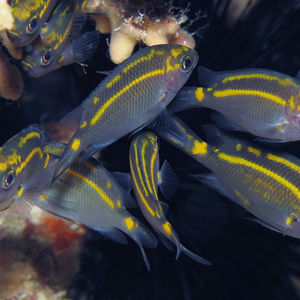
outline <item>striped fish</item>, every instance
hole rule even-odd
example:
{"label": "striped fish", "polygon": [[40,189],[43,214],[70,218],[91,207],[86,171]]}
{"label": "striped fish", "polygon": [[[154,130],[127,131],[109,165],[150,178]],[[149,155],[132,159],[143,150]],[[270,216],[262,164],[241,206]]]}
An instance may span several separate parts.
{"label": "striped fish", "polygon": [[20,132],[7,141],[0,149],[0,211],[7,209],[15,201],[21,204],[20,200],[25,200],[39,193],[49,186],[51,182],[54,169],[54,165],[50,160],[50,155],[43,153],[43,145],[45,138],[45,133],[36,125],[31,125]]}
{"label": "striped fish", "polygon": [[190,251],[181,244],[179,239],[171,224],[167,220],[160,202],[158,196],[157,188],[159,179],[159,158],[157,136],[150,132],[143,132],[135,137],[131,144],[129,157],[130,165],[130,171],[133,187],[139,207],[147,220],[156,232],[158,232],[163,240],[168,240],[175,244],[177,249],[176,260],[179,256],[181,251],[182,251],[191,258],[200,263],[206,264],[210,264],[208,261]]}
{"label": "striped fish", "polygon": [[281,232],[290,236],[300,238],[300,160],[292,155],[270,151],[260,146],[249,143],[240,139],[229,137],[220,132],[213,126],[207,131],[208,143],[201,139],[182,122],[175,118],[170,116],[169,120],[168,131],[161,127],[155,129],[159,135],[190,156],[211,170],[212,174],[205,176],[197,176],[201,181],[207,184],[240,205],[267,224]]}
{"label": "striped fish", "polygon": [[96,88],[83,102],[81,105],[64,118],[62,122],[66,124],[71,123],[76,120],[79,126],[76,131],[66,149],[61,159],[57,174],[58,177],[75,159],[85,149],[87,158],[125,135],[146,125],[158,116],[166,107],[189,77],[198,60],[198,56],[196,52],[184,46],[176,45],[157,45],[159,46],[146,47],[136,53],[127,60],[115,68]]}
{"label": "striped fish", "polygon": [[[82,224],[119,243],[126,243],[127,240],[123,233],[129,236],[138,244],[145,262],[147,269],[150,270],[150,266],[143,247],[153,248],[157,246],[157,240],[149,230],[138,219],[128,212],[126,208],[130,195],[122,188],[114,177],[104,168],[102,164],[92,158],[81,163],[76,160],[66,171],[61,177],[52,184],[50,188],[46,190],[32,201],[32,203],[49,212],[56,215]],[[57,143],[48,144],[44,149],[45,152],[59,157],[64,149],[64,145]]]}
{"label": "striped fish", "polygon": [[[171,105],[171,111],[176,112],[187,109],[202,107],[210,108],[219,112],[231,122],[237,125],[242,129],[255,135],[269,139],[284,141],[294,141],[300,139],[300,82],[296,79],[284,74],[278,72],[262,69],[248,69],[225,72],[219,72],[211,71],[203,67],[199,67],[199,79],[203,87],[195,88],[184,88],[179,94],[175,101]],[[235,128],[228,123],[229,127]]]}
{"label": "striped fish", "polygon": [[9,3],[11,7],[13,18],[14,16],[14,25],[12,29],[8,31],[8,35],[10,39],[16,46],[21,47],[29,44],[38,36],[41,27],[47,19],[51,13],[57,1],[58,0],[10,0]]}

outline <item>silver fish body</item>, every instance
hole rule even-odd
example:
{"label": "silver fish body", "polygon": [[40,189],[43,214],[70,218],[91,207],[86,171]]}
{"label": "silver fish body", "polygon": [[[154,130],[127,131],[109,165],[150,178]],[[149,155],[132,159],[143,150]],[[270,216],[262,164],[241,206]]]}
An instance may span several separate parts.
{"label": "silver fish body", "polygon": [[269,151],[260,146],[249,143],[245,141],[227,136],[213,127],[208,130],[208,135],[213,142],[206,142],[201,139],[190,129],[185,124],[174,117],[170,117],[170,121],[169,130],[157,129],[158,134],[189,155],[212,171],[213,175],[205,176],[201,175],[197,177],[202,181],[228,197],[262,220],[276,229],[288,235],[295,237],[300,238],[300,160],[292,155],[285,154]]}
{"label": "silver fish body", "polygon": [[[138,219],[128,212],[125,206],[127,199],[130,195],[123,189],[109,171],[104,168],[102,164],[91,158],[87,161],[80,163],[76,161],[71,165],[61,177],[52,184],[50,188],[41,193],[32,203],[53,214],[82,224],[90,228],[99,232],[105,236],[110,238],[117,242],[126,243],[126,237],[121,233],[123,232],[133,239],[140,247],[147,268],[149,269],[149,263],[142,246],[153,248],[157,246],[157,240],[153,235]],[[44,150],[59,157],[64,149],[57,143],[58,147],[54,144],[49,147],[47,145]]]}
{"label": "silver fish body", "polygon": [[143,214],[147,220],[155,230],[155,231],[159,233],[162,239],[170,241],[176,245],[177,251],[176,260],[179,256],[181,251],[199,263],[210,264],[208,261],[190,251],[182,245],[174,229],[167,219],[164,212],[158,197],[158,193],[157,188],[158,184],[159,164],[159,158],[157,137],[154,133],[148,132],[143,132],[135,137],[131,144],[129,157],[130,165],[130,171],[133,188],[136,196],[137,202]]}
{"label": "silver fish body", "polygon": [[165,108],[189,77],[198,60],[198,56],[196,52],[186,47],[177,45],[160,45],[144,48],[136,53],[123,63],[114,69],[114,71],[109,75],[98,86],[83,102],[78,108],[65,117],[63,121],[72,119],[77,120],[79,126],[67,147],[61,159],[59,168],[57,173],[58,177],[75,159],[81,152],[87,148],[87,156],[90,156],[99,150],[107,146],[128,133],[144,126],[157,117]]}
{"label": "silver fish body", "polygon": [[296,79],[281,73],[264,69],[243,69],[234,71],[222,72],[211,71],[203,67],[199,67],[199,79],[203,86],[198,88],[185,88],[179,93],[178,97],[172,104],[170,109],[174,112],[191,108],[204,107],[210,108],[219,112],[229,120],[244,130],[261,137],[283,141],[292,141],[300,139],[300,82]]}

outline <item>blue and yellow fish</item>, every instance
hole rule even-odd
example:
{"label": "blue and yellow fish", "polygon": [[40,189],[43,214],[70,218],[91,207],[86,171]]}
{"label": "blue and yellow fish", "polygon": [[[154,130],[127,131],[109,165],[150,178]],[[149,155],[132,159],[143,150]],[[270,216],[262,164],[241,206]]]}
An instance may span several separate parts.
{"label": "blue and yellow fish", "polygon": [[46,137],[44,132],[38,125],[30,125],[7,141],[0,149],[0,211],[8,208],[14,202],[21,204],[21,200],[26,200],[41,192],[51,184],[54,169],[54,165],[49,156],[43,152],[43,147]]}
{"label": "blue and yellow fish", "polygon": [[186,87],[181,91],[176,99],[171,105],[170,110],[174,112],[182,110],[200,107],[205,107],[210,108],[219,112],[237,126],[231,126],[225,122],[226,126],[238,129],[240,128],[255,135],[268,139],[283,141],[291,141],[300,140],[300,81],[287,75],[277,72],[264,69],[244,69],[232,71],[216,72],[200,66],[198,74],[200,82],[203,87],[195,88]]}
{"label": "blue and yellow fish", "polygon": [[212,125],[208,131],[208,143],[201,139],[181,121],[169,115],[169,122],[167,130],[162,126],[155,128],[158,134],[178,148],[211,170],[212,174],[206,176],[200,175],[201,181],[207,184],[240,205],[267,224],[281,232],[290,236],[300,238],[300,160],[292,155],[269,151],[258,145],[253,144],[240,139],[228,136],[219,131]]}
{"label": "blue and yellow fish", "polygon": [[[130,197],[129,192],[125,191],[110,172],[105,169],[103,165],[91,157],[89,160],[80,163],[76,160],[66,171],[61,177],[52,184],[50,188],[44,191],[30,203],[32,203],[53,214],[82,224],[119,243],[126,243],[127,240],[123,233],[129,236],[138,244],[145,262],[147,269],[150,270],[150,266],[143,247],[153,248],[157,246],[157,240],[154,236],[138,219],[128,212],[126,208],[130,202]],[[55,143],[47,145],[44,149],[45,152],[59,157],[62,153],[64,148],[64,144]]]}
{"label": "blue and yellow fish", "polygon": [[61,175],[64,170],[70,165],[83,150],[86,150],[85,157],[89,157],[96,152],[114,142],[123,136],[146,125],[158,116],[165,108],[188,79],[198,60],[198,56],[196,52],[184,46],[176,45],[157,45],[159,46],[146,47],[136,53],[127,60],[114,69],[83,102],[80,106],[66,116],[62,122],[66,124],[69,122],[76,120],[79,126],[68,145],[60,161],[57,176]]}
{"label": "blue and yellow fish", "polygon": [[10,39],[16,46],[21,47],[29,44],[39,35],[40,29],[51,13],[57,1],[58,0],[11,0],[9,2],[14,20],[14,24],[12,29],[8,31],[8,35]]}
{"label": "blue and yellow fish", "polygon": [[137,135],[131,143],[129,159],[130,163],[130,171],[133,188],[136,196],[137,202],[143,214],[147,220],[163,240],[168,240],[175,244],[177,249],[176,260],[179,256],[181,251],[182,251],[191,258],[200,263],[206,264],[210,264],[207,260],[193,253],[182,245],[176,233],[166,217],[159,199],[157,189],[158,183],[163,177],[160,172],[159,171],[159,152],[157,140],[157,136],[153,133],[149,132],[144,132]]}
{"label": "blue and yellow fish", "polygon": [[77,62],[83,62],[91,56],[97,47],[99,39],[99,34],[96,32],[90,32],[80,35],[81,27],[83,26],[86,19],[85,14],[77,10],[77,5],[75,1],[71,0],[63,0],[56,8],[51,16],[50,20],[41,28],[40,38],[33,43],[29,49],[30,49],[21,62],[23,69],[32,77],[38,77],[43,76],[55,69],[62,66]]}

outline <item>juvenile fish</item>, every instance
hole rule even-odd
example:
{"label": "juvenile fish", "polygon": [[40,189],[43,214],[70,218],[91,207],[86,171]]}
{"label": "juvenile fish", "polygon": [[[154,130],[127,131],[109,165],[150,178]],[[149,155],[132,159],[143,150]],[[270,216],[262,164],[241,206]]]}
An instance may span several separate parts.
{"label": "juvenile fish", "polygon": [[99,39],[99,35],[95,32],[91,33],[86,33],[80,36],[80,31],[86,20],[86,16],[81,11],[77,10],[77,5],[76,1],[70,0],[63,0],[56,8],[51,16],[50,20],[41,27],[40,39],[36,40],[31,46],[29,51],[24,58],[22,62],[23,67],[31,77],[38,77],[43,76],[55,69],[64,65],[67,65],[76,62],[82,62],[91,56],[97,47]]}
{"label": "juvenile fish", "polygon": [[[127,240],[123,233],[129,236],[138,244],[145,262],[147,269],[150,270],[149,262],[144,251],[143,246],[153,248],[157,246],[157,240],[149,230],[135,217],[128,212],[126,208],[130,195],[122,188],[114,177],[104,168],[102,164],[92,158],[87,161],[80,163],[76,160],[59,179],[54,182],[49,189],[45,190],[40,196],[35,199],[32,203],[53,214],[82,224],[119,243],[126,243]],[[61,156],[63,149],[57,142],[58,147],[54,144],[46,146],[44,150],[53,155]]]}
{"label": "juvenile fish", "polygon": [[115,68],[96,88],[83,102],[80,106],[66,116],[62,122],[68,123],[71,120],[75,120],[79,126],[67,147],[61,159],[59,168],[56,175],[59,176],[75,159],[85,149],[85,158],[90,156],[127,134],[144,126],[157,117],[166,107],[189,77],[198,60],[198,56],[196,52],[184,46],[176,45],[157,45],[159,46],[146,47],[136,53],[127,60]]}
{"label": "juvenile fish", "polygon": [[208,143],[199,138],[196,134],[183,123],[174,117],[170,116],[167,130],[161,126],[155,129],[159,135],[190,156],[211,170],[212,174],[205,176],[197,176],[200,180],[240,205],[267,224],[285,234],[295,237],[300,238],[300,160],[292,155],[269,151],[258,145],[252,144],[240,139],[230,137],[222,133],[212,126],[207,130]]}
{"label": "juvenile fish", "polygon": [[[237,125],[236,129],[240,128],[253,134],[264,138],[285,141],[294,141],[300,139],[300,82],[296,79],[281,73],[264,69],[248,69],[224,72],[218,72],[212,71],[200,66],[198,73],[199,80],[203,87],[195,88],[184,88],[179,94],[175,101],[171,105],[170,110],[174,112],[200,107],[205,107],[210,108],[219,112],[231,122]],[[222,119],[221,122],[229,127],[235,128]]]}
{"label": "juvenile fish", "polygon": [[58,0],[45,0],[41,1],[31,0],[12,0],[9,1],[14,19],[14,25],[12,29],[8,31],[8,35],[11,41],[17,46],[21,47],[29,44],[38,36],[41,27],[47,19],[51,13],[57,1]]}
{"label": "juvenile fish", "polygon": [[43,153],[43,145],[45,141],[45,133],[36,125],[31,125],[20,132],[7,141],[0,149],[0,211],[7,209],[14,201],[17,202],[30,198],[39,193],[49,186],[52,180],[54,166],[52,162],[50,162],[50,155]]}
{"label": "juvenile fish", "polygon": [[[159,180],[159,158],[157,137],[154,133],[148,132],[143,132],[135,137],[131,144],[129,157],[130,165],[130,171],[132,183],[138,204],[144,216],[154,229],[161,235],[163,240],[167,239],[175,244],[177,249],[176,260],[179,256],[181,251],[182,251],[191,258],[200,263],[206,264],[210,264],[208,261],[190,251],[181,244],[179,239],[171,224],[167,220],[164,212],[158,197],[158,193],[157,188]],[[163,169],[161,173],[165,173]]]}

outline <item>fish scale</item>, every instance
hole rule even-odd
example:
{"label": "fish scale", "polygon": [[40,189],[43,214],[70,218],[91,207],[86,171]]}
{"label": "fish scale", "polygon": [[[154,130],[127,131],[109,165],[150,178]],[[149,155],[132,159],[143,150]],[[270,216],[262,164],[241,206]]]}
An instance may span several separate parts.
{"label": "fish scale", "polygon": [[80,106],[66,116],[61,122],[67,125],[69,123],[77,123],[78,127],[61,158],[56,175],[58,177],[76,158],[85,149],[84,158],[88,157],[112,143],[125,135],[146,125],[157,117],[174,97],[179,89],[181,88],[189,77],[198,60],[198,56],[196,52],[184,46],[176,45],[157,45],[159,46],[146,47],[136,53],[112,71],[83,102]]}
{"label": "fish scale", "polygon": [[167,129],[162,126],[154,128],[158,134],[178,148],[189,155],[212,171],[210,175],[201,175],[196,176],[199,180],[225,195],[263,221],[280,231],[288,235],[300,238],[300,160],[292,155],[270,151],[259,145],[252,144],[240,139],[228,136],[219,131],[213,126],[207,126],[206,129],[208,142],[204,141],[199,137],[181,121],[174,117],[169,116],[169,123]]}

